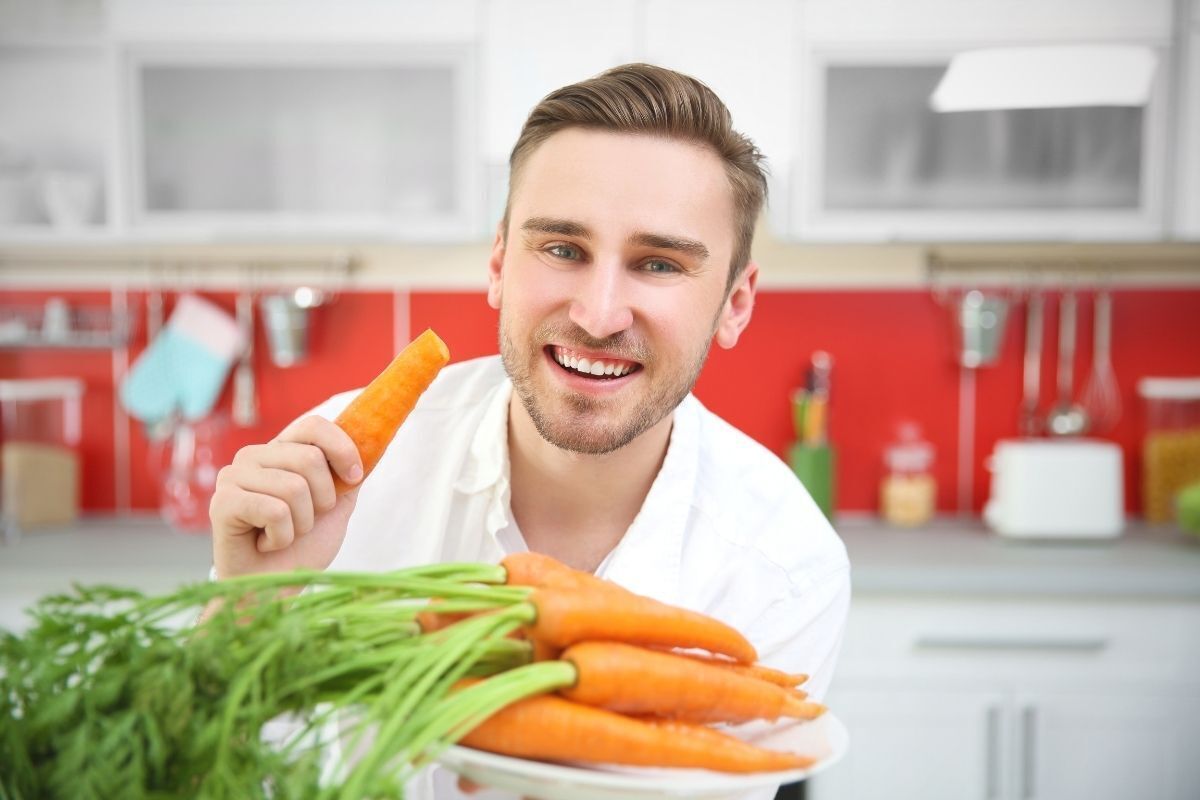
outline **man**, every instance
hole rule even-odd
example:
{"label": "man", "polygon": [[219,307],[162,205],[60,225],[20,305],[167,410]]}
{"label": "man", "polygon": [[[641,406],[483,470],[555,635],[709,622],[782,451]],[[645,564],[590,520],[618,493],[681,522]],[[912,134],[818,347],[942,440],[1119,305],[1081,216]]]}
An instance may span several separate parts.
{"label": "man", "polygon": [[244,448],[221,474],[211,508],[217,576],[290,568],[383,569],[439,561],[496,561],[507,553],[530,548],[643,593],[715,616],[747,634],[766,664],[812,676],[806,689],[819,698],[828,687],[849,599],[848,566],[843,545],[782,461],[707,411],[690,393],[712,342],[731,349],[750,320],[759,272],[749,253],[753,229],[767,190],[758,152],[749,140],[732,130],[728,111],[709,89],[688,76],[648,65],[627,65],[552,93],[533,110],[512,153],[509,197],[488,264],[488,303],[500,311],[500,356],[448,366],[420,402],[363,488],[334,499],[332,471],[356,484],[362,473],[354,445],[331,420],[354,394],[338,395],[265,445]]}

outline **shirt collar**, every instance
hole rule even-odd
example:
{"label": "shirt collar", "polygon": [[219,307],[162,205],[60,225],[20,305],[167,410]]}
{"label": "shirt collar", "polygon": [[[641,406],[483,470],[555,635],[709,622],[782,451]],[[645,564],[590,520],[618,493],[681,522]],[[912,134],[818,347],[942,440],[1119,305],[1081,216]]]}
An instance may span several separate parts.
{"label": "shirt collar", "polygon": [[[600,566],[596,572],[625,585],[644,586],[653,584],[660,596],[663,591],[678,595],[684,535],[690,512],[697,474],[699,446],[700,403],[689,393],[673,413],[672,429],[664,461],[638,514],[622,539]],[[510,468],[508,448],[508,415],[513,389],[511,380],[506,378],[494,391],[472,440],[455,488],[464,495],[490,491],[486,514],[486,529],[492,538],[510,523]],[[641,575],[644,564],[654,564],[654,575]]]}
{"label": "shirt collar", "polygon": [[[674,411],[671,435],[663,463],[638,514],[622,539],[597,570],[599,574],[636,591],[666,600],[679,597],[681,569],[686,529],[690,515],[698,468],[700,413],[700,402],[689,394]],[[653,574],[646,574],[647,565],[653,565]]]}

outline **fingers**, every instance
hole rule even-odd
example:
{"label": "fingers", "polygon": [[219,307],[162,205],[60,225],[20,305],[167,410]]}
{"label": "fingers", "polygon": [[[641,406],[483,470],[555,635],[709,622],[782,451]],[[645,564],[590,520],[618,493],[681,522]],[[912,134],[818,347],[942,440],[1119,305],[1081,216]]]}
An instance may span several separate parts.
{"label": "fingers", "polygon": [[[251,445],[238,451],[231,466],[239,479],[238,485],[250,491],[262,491],[289,501],[296,499],[302,500],[318,513],[330,510],[336,502],[332,473],[324,452],[315,445],[276,441],[266,445]],[[292,480],[274,473],[283,472],[295,476]],[[267,473],[251,481],[248,477],[257,473]]]}
{"label": "fingers", "polygon": [[[286,469],[266,467],[249,467],[234,464],[230,467],[224,478],[233,481],[245,494],[264,496],[262,500],[255,499],[249,502],[247,512],[270,519],[286,513],[294,538],[305,535],[312,530],[317,515],[333,509],[336,501],[328,468],[324,469],[324,476],[317,474],[304,474]],[[282,501],[285,507],[281,511],[278,503],[268,501]],[[267,525],[255,525],[265,529]]]}
{"label": "fingers", "polygon": [[301,418],[287,427],[276,437],[275,442],[289,442],[314,446],[322,452],[324,459],[335,472],[348,484],[356,484],[363,476],[363,468],[358,450],[350,436],[338,426],[329,420],[313,415]]}
{"label": "fingers", "polygon": [[[233,532],[248,532],[261,531],[254,544],[259,552],[268,552],[289,547],[296,537],[296,530],[290,505],[281,498],[261,493],[249,492],[239,488],[234,491],[222,491],[221,484],[232,482],[231,467],[227,467],[218,474],[218,490],[214,495],[211,514],[215,519],[220,518]],[[217,510],[218,502],[221,507]]]}

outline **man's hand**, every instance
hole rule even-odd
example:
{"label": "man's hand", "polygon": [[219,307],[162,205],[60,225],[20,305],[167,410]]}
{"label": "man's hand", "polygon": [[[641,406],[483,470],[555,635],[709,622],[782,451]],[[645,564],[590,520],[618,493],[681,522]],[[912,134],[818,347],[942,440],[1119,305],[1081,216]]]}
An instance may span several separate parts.
{"label": "man's hand", "polygon": [[349,435],[332,422],[317,416],[308,416],[293,423],[268,444],[247,446],[238,451],[232,463],[220,470],[210,508],[214,545],[214,565],[218,579],[253,573],[285,571],[298,568],[321,570],[327,568],[340,549],[358,493],[358,487],[338,498],[334,492],[333,471],[349,484],[357,484],[364,474],[358,451]]}

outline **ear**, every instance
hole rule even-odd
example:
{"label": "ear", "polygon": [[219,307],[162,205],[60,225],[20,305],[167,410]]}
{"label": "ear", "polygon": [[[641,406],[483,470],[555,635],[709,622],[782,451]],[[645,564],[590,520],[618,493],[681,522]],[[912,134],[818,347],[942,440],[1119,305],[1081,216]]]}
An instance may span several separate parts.
{"label": "ear", "polygon": [[749,261],[739,276],[725,302],[718,320],[715,336],[717,344],[724,349],[729,349],[735,346],[742,332],[750,321],[756,292],[759,269],[755,261]]}
{"label": "ear", "polygon": [[487,299],[489,306],[496,310],[500,309],[501,299],[501,285],[502,269],[505,253],[504,221],[500,221],[497,226],[491,254],[488,263],[488,286]]}

